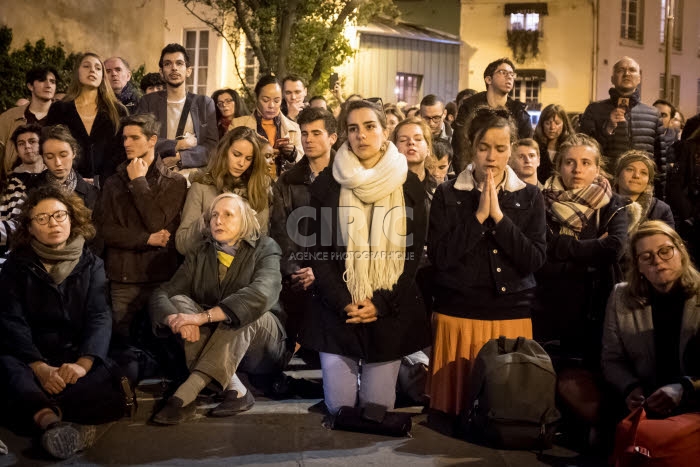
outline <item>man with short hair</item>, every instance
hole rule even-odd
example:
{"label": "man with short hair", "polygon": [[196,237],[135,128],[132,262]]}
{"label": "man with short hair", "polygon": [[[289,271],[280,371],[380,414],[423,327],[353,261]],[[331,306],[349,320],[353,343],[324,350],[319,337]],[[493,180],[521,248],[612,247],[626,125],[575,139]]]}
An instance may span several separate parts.
{"label": "man with short hair", "polygon": [[130,114],[133,113],[138,104],[140,97],[139,91],[131,81],[132,74],[128,62],[121,57],[111,57],[104,61],[105,71],[105,77],[116,96],[119,101],[126,107]]}
{"label": "man with short hair", "polygon": [[185,48],[179,44],[171,43],[162,50],[159,62],[161,73],[166,84],[166,90],[149,94],[142,97],[135,113],[153,113],[161,124],[156,150],[161,156],[166,167],[178,167],[178,169],[191,169],[206,166],[218,143],[218,134],[214,101],[208,96],[195,94],[187,92],[185,82],[192,72],[190,59]]}
{"label": "man with short hair", "polygon": [[299,76],[291,74],[285,77],[282,82],[282,88],[284,101],[282,110],[289,119],[296,121],[298,114],[306,105],[304,101],[307,95],[307,89],[303,79]]}
{"label": "man with short hair", "polygon": [[441,140],[433,141],[431,158],[429,171],[438,184],[442,183],[454,177],[455,173],[450,173],[450,168],[453,157],[453,151],[449,142]]}
{"label": "man with short hair", "polygon": [[660,118],[662,122],[663,128],[671,128],[671,122],[677,112],[675,106],[669,102],[663,99],[658,99],[652,104],[659,112]]}
{"label": "man with short hair", "polygon": [[165,82],[163,79],[161,74],[157,73],[146,73],[141,80],[140,84],[140,88],[143,94],[145,95],[164,90],[165,88]]}
{"label": "man with short hair", "polygon": [[0,162],[4,164],[5,171],[9,173],[14,165],[17,158],[17,152],[14,144],[10,144],[10,138],[16,128],[22,125],[35,123],[41,126],[45,124],[49,108],[55,95],[58,77],[58,72],[52,67],[38,67],[27,71],[25,79],[26,85],[31,94],[31,99],[29,104],[12,108],[8,110],[0,116]]}
{"label": "man with short hair", "polygon": [[533,129],[525,103],[510,98],[509,94],[513,88],[516,76],[515,68],[511,60],[507,58],[501,58],[490,63],[486,68],[483,75],[487,90],[476,94],[464,100],[459,107],[456,119],[453,125],[454,133],[452,139],[452,144],[454,151],[453,165],[456,175],[466,168],[466,163],[468,150],[466,146],[467,142],[468,122],[474,112],[478,107],[487,106],[494,109],[505,108],[517,126],[518,138],[530,138],[533,134]]}
{"label": "man with short hair", "polygon": [[112,333],[123,340],[130,336],[130,327],[134,317],[147,305],[151,292],[162,283],[169,280],[178,266],[178,257],[174,242],[174,234],[180,222],[180,212],[184,204],[187,186],[184,177],[167,169],[155,149],[160,125],[151,114],[140,114],[122,118],[123,138],[127,158],[107,180],[104,185],[98,218],[100,222],[100,230],[105,246],[105,271],[110,282],[114,324]]}
{"label": "man with short hair", "polygon": [[508,164],[522,181],[537,186],[541,189],[543,188],[537,178],[537,169],[540,164],[540,151],[538,143],[533,138],[525,138],[519,140],[513,145],[511,155]]}
{"label": "man with short hair", "polygon": [[446,111],[443,99],[433,94],[428,94],[421,101],[419,111],[420,116],[429,126],[434,140],[440,139],[450,141],[452,136],[453,131],[451,127],[445,124]]}
{"label": "man with short hair", "polygon": [[624,57],[614,64],[611,79],[613,86],[609,91],[610,98],[589,104],[579,120],[580,132],[593,137],[600,144],[607,163],[603,168],[609,173],[614,173],[618,158],[623,153],[632,149],[645,151],[653,155],[659,171],[656,181],[656,196],[662,199],[665,195],[665,183],[667,168],[666,149],[673,136],[666,137],[664,128],[659,118],[659,113],[656,108],[642,103],[640,95],[641,73],[639,64],[630,57]]}
{"label": "man with short hair", "polygon": [[34,122],[33,124],[23,125],[15,129],[11,137],[11,141],[17,151],[19,164],[14,167],[12,173],[19,176],[27,186],[33,186],[34,179],[47,168],[39,151],[39,143],[41,131],[41,127]]}
{"label": "man with short hair", "polygon": [[309,208],[311,201],[310,187],[318,175],[329,166],[332,158],[332,148],[337,139],[337,121],[328,110],[310,107],[301,111],[298,118],[304,155],[291,169],[282,173],[273,188],[273,202],[270,225],[270,235],[282,248],[281,269],[283,280],[283,289],[279,299],[288,315],[287,322],[287,333],[291,338],[289,342],[294,343],[301,324],[303,311],[308,307],[311,296],[310,289],[316,279],[310,266],[311,258],[306,256],[312,250],[301,244],[301,237],[311,234],[311,227],[307,213],[303,213],[303,208]]}
{"label": "man with short hair", "polygon": [[319,95],[315,96],[313,96],[309,101],[309,107],[316,108],[328,109],[327,101],[326,100],[323,96]]}

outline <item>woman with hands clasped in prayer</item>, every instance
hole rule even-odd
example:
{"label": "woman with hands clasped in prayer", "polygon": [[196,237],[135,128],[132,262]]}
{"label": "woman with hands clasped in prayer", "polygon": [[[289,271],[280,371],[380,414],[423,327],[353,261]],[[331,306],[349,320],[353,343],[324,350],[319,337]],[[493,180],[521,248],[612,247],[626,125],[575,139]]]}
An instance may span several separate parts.
{"label": "woman with hands clasped in prayer", "polygon": [[532,338],[531,307],[535,284],[533,273],[545,262],[545,215],[543,198],[536,186],[523,183],[508,165],[512,145],[518,134],[506,111],[479,108],[472,117],[467,134],[472,162],[458,177],[439,186],[432,201],[428,242],[428,255],[434,268],[433,349],[428,386],[431,409],[454,417],[465,409],[468,379],[474,358],[488,340],[502,336]]}
{"label": "woman with hands clasped in prayer", "polygon": [[86,447],[94,433],[94,427],[81,427],[66,422],[94,424],[107,422],[120,418],[124,410],[124,397],[114,376],[114,364],[106,357],[111,335],[111,312],[106,292],[107,284],[102,261],[86,247],[86,242],[94,236],[95,230],[90,221],[90,212],[77,195],[48,184],[31,192],[19,215],[13,250],[0,275],[0,347],[0,374],[11,420],[33,422],[42,432],[41,441],[44,448],[55,457],[66,458]]}
{"label": "woman with hands clasped in prayer", "polygon": [[[317,289],[300,334],[301,345],[320,352],[325,402],[329,412],[334,415],[343,407],[379,405],[392,410],[395,400],[395,388],[401,357],[428,346],[429,336],[424,307],[415,282],[415,273],[423,251],[425,224],[424,190],[417,176],[408,170],[407,160],[388,139],[384,110],[369,101],[359,100],[348,103],[343,123],[349,139],[338,150],[331,166],[320,174],[311,186],[311,205],[316,211],[314,232],[317,236],[312,265]],[[358,385],[360,365],[362,369]]]}

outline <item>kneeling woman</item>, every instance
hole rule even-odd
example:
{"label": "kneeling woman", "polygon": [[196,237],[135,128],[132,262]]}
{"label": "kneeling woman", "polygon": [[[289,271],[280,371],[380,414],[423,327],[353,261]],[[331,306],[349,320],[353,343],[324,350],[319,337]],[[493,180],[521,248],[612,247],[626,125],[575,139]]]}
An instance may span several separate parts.
{"label": "kneeling woman", "polygon": [[14,419],[18,421],[32,421],[43,431],[42,444],[50,454],[66,459],[85,446],[87,429],[61,421],[92,424],[108,422],[120,418],[124,411],[123,397],[112,373],[113,363],[106,358],[111,332],[111,313],[106,292],[107,285],[103,264],[84,244],[96,234],[90,220],[90,212],[78,196],[49,184],[31,192],[19,216],[14,248],[0,275],[0,301],[3,305],[0,312],[0,339],[2,350],[0,360],[1,381]]}
{"label": "kneeling woman", "polygon": [[642,405],[649,411],[663,417],[683,412],[700,410],[700,286],[700,274],[691,262],[685,246],[679,235],[666,223],[659,221],[646,221],[630,235],[630,265],[627,275],[627,282],[617,285],[613,291],[607,307],[603,337],[602,367],[605,378],[625,401],[626,408],[631,411]]}
{"label": "kneeling woman", "polygon": [[260,235],[260,227],[253,211],[245,200],[236,194],[224,193],[215,198],[206,212],[201,230],[208,240],[187,255],[185,261],[169,282],[161,286],[152,296],[150,306],[151,319],[157,333],[162,331],[179,334],[184,342],[185,358],[191,374],[153,419],[156,423],[174,425],[193,417],[196,410],[195,398],[203,388],[213,381],[225,390],[223,402],[209,413],[213,416],[228,416],[251,408],[255,402],[253,397],[236,375],[237,369],[258,374],[281,372],[289,358],[285,344],[286,337],[283,326],[271,310],[277,310],[277,301],[281,289],[280,248],[271,238]]}
{"label": "kneeling woman", "polygon": [[467,136],[470,145],[471,163],[458,177],[439,186],[432,201],[428,247],[428,255],[436,271],[434,297],[433,329],[434,339],[428,391],[431,409],[456,416],[466,408],[467,382],[473,360],[483,345],[489,340],[503,335],[510,338],[532,337],[531,302],[534,296],[535,280],[533,274],[545,261],[545,214],[543,197],[536,186],[523,183],[508,165],[512,145],[518,134],[506,113],[481,107],[473,116]]}

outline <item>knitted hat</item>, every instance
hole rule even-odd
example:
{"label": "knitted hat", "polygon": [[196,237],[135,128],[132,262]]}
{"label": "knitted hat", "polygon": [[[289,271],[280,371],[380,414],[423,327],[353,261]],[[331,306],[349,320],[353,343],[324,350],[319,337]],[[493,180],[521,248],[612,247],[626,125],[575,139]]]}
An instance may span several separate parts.
{"label": "knitted hat", "polygon": [[645,164],[649,173],[649,184],[653,184],[656,171],[656,165],[654,161],[647,152],[638,150],[630,150],[622,154],[618,159],[615,171],[615,179],[616,181],[623,169],[632,163],[639,161]]}

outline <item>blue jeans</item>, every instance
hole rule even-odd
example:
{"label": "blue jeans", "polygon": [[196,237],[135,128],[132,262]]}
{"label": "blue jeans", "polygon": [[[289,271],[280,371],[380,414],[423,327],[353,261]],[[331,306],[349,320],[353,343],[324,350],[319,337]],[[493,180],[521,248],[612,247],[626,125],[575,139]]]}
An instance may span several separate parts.
{"label": "blue jeans", "polygon": [[401,361],[397,360],[375,363],[366,363],[357,359],[335,354],[320,352],[325,403],[330,413],[335,415],[342,406],[356,407],[359,395],[359,406],[363,407],[370,403],[378,404],[393,410],[396,396],[395,391],[396,383]]}

